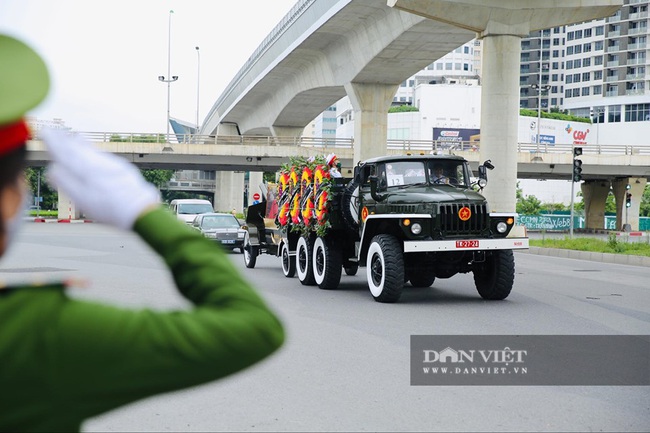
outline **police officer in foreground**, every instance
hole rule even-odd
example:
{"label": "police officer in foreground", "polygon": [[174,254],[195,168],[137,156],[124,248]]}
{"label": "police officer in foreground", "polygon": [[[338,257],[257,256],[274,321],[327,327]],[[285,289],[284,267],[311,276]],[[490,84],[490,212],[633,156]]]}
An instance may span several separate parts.
{"label": "police officer in foreground", "polygon": [[[164,312],[124,309],[109,305],[77,300],[67,296],[65,284],[0,286],[0,431],[78,431],[85,419],[149,396],[205,383],[237,372],[261,360],[276,350],[284,340],[283,329],[278,319],[246,281],[239,274],[219,247],[178,221],[160,206],[157,189],[143,179],[135,167],[122,158],[98,151],[80,138],[55,131],[44,131],[42,135],[52,160],[47,172],[51,181],[97,221],[136,233],[165,260],[182,295],[195,305],[188,311]],[[29,133],[23,116],[46,96],[49,85],[47,69],[40,57],[26,45],[11,37],[0,35],[0,257],[6,252],[23,216],[27,193],[23,172]]]}

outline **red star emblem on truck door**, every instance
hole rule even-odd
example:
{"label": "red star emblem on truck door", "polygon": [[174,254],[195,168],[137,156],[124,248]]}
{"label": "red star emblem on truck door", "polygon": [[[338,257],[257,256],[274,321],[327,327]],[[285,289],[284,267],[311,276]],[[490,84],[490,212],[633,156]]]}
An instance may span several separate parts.
{"label": "red star emblem on truck door", "polygon": [[466,221],[470,219],[472,214],[470,209],[468,207],[464,207],[460,209],[458,213],[459,219],[462,221]]}

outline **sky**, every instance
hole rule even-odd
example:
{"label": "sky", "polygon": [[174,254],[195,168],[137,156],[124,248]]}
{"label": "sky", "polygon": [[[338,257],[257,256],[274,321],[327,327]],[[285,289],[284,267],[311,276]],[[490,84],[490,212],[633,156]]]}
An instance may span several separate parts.
{"label": "sky", "polygon": [[0,32],[20,39],[38,52],[48,65],[52,81],[49,95],[41,105],[28,114],[43,120],[61,119],[74,130],[83,132],[164,133],[167,129],[167,84],[159,81],[158,76],[168,76],[168,63],[171,67],[171,75],[180,78],[170,85],[170,116],[196,124],[198,103],[199,124],[203,121],[213,104],[241,67],[268,34],[298,0],[4,0],[0,0]]}

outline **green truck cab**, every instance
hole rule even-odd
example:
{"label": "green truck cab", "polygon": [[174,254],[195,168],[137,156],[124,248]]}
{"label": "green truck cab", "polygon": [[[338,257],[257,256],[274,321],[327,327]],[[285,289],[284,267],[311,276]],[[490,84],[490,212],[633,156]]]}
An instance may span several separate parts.
{"label": "green truck cab", "polygon": [[[246,239],[244,255],[247,267],[254,267],[254,258],[261,253],[275,254],[281,258],[283,272],[286,277],[297,275],[303,285],[317,285],[323,289],[336,289],[343,274],[355,275],[359,267],[365,267],[368,286],[374,299],[379,302],[396,302],[406,287],[430,287],[437,278],[449,278],[459,273],[473,273],[476,289],[484,299],[496,300],[505,299],[511,291],[514,283],[514,250],[529,248],[524,227],[514,225],[516,213],[492,213],[486,200],[476,189],[482,189],[487,181],[487,170],[493,168],[489,161],[480,166],[478,180],[473,183],[468,162],[462,157],[451,155],[406,155],[372,158],[356,165],[353,179],[336,178],[330,179],[327,230],[303,226],[298,230],[291,222],[282,226],[276,219],[274,227],[264,221],[265,202],[250,207],[247,218],[249,234]],[[318,203],[317,192],[303,186],[285,194],[284,202],[278,202],[279,209],[289,200],[300,204],[303,211],[311,193],[312,202]],[[295,193],[304,196],[297,200]]]}

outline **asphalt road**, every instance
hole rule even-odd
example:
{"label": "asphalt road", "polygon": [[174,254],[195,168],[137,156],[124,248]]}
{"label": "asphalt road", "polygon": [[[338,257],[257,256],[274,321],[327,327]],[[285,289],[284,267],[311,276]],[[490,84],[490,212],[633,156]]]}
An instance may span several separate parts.
{"label": "asphalt road", "polygon": [[[431,289],[407,289],[398,304],[382,304],[374,302],[366,287],[364,267],[356,277],[343,276],[340,289],[329,292],[301,285],[297,278],[285,279],[276,257],[260,256],[255,270],[244,268],[242,255],[235,253],[228,255],[282,317],[287,330],[287,342],[281,351],[265,362],[231,378],[192,389],[151,398],[87,421],[84,431],[648,431],[650,424],[650,387],[572,386],[410,386],[409,341],[412,334],[529,334],[552,335],[615,334],[650,335],[650,269],[516,253],[516,275],[514,291],[506,301],[484,302],[477,294],[470,274],[436,281]],[[125,306],[166,309],[187,308],[188,304],[177,294],[162,262],[136,236],[93,224],[26,224],[11,253],[0,262],[0,280],[73,277],[91,280],[90,288],[71,291],[74,296],[98,299]]]}

